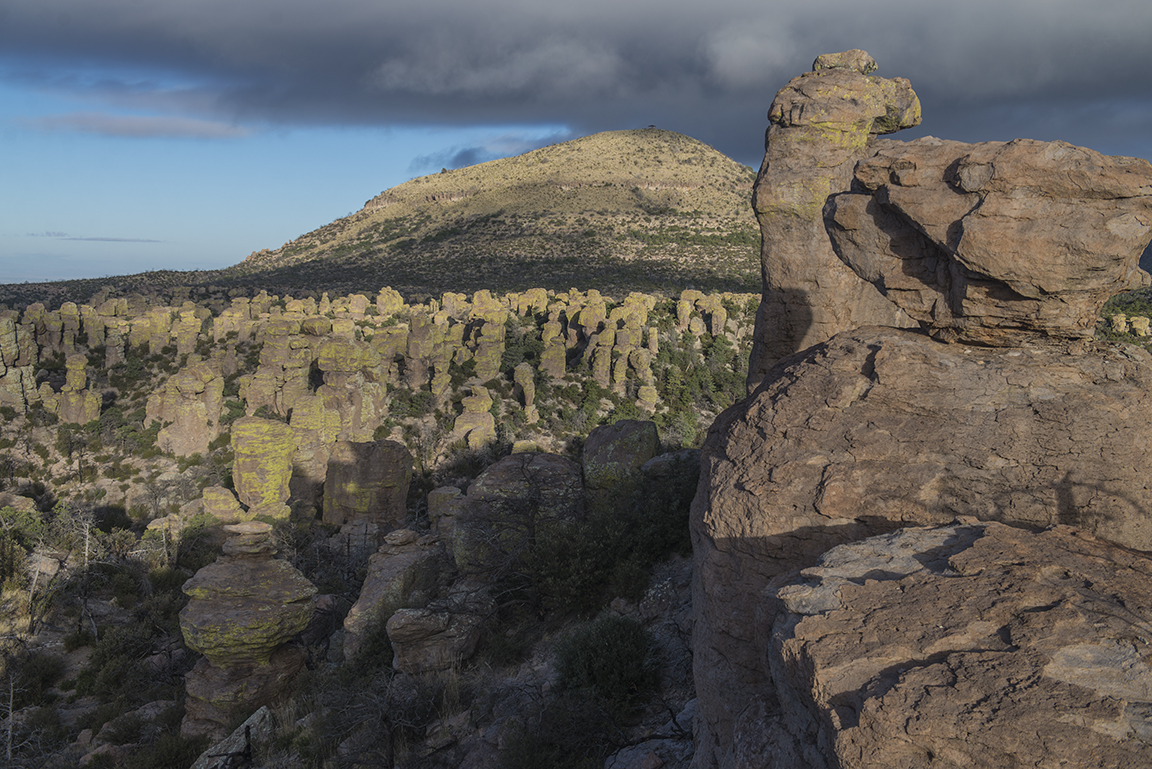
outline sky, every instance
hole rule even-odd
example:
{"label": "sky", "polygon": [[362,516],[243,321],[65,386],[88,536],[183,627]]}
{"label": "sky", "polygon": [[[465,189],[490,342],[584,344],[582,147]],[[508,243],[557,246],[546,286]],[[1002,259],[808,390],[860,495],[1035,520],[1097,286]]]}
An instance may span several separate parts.
{"label": "sky", "polygon": [[922,101],[924,124],[898,137],[934,136],[960,140],[1060,139],[1109,154],[1152,158],[1152,7],[1148,0],[803,0],[183,0],[0,0],[0,283],[114,275],[161,269],[210,269],[233,265],[255,250],[274,247],[356,210],[382,190],[424,174],[507,156],[598,131],[655,126],[687,134],[752,167],[761,163],[767,109],[776,91],[823,53],[863,47],[879,62],[878,76],[909,78]]}

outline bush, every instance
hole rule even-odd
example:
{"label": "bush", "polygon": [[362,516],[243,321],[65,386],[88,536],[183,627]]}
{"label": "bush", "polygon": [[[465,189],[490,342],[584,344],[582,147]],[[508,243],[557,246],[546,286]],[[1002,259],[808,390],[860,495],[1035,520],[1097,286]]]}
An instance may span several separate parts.
{"label": "bush", "polygon": [[535,769],[539,767],[551,767],[557,769],[599,769],[614,746],[606,735],[612,727],[612,720],[601,704],[584,692],[564,692],[547,701],[505,740],[500,756],[500,769]]}
{"label": "bush", "polygon": [[603,615],[592,622],[577,628],[556,645],[556,666],[559,688],[563,690],[589,690],[602,700],[613,713],[624,715],[632,711],[657,684],[656,668],[652,656],[652,641],[646,630],[636,620],[612,615]]}
{"label": "bush", "polygon": [[9,674],[15,676],[13,692],[17,708],[47,704],[48,698],[48,691],[62,676],[64,669],[64,661],[58,657],[40,652],[32,652],[20,659],[15,660]]}

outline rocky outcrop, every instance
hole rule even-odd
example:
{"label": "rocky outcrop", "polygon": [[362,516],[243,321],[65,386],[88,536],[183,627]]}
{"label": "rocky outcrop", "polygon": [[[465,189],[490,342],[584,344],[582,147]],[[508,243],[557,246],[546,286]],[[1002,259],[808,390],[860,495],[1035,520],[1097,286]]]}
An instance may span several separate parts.
{"label": "rocky outcrop", "polygon": [[466,441],[469,449],[480,449],[494,441],[496,437],[495,419],[490,410],[494,401],[488,390],[477,381],[469,384],[471,394],[462,399],[461,404],[464,411],[456,417],[453,427],[453,437]]}
{"label": "rocky outcrop", "polygon": [[401,672],[413,675],[450,668],[470,658],[475,652],[481,637],[484,620],[494,611],[495,603],[481,586],[468,582],[455,584],[449,595],[424,608],[397,610],[388,621],[386,629],[393,651],[393,668]]}
{"label": "rocky outcrop", "polygon": [[876,154],[856,165],[854,191],[832,196],[824,210],[836,254],[849,266],[938,339],[985,345],[1018,346],[1026,336],[1045,338],[1091,338],[1105,300],[1122,291],[1148,285],[1149,277],[1137,265],[1152,232],[1152,165],[1142,159],[1106,156],[1061,142],[1016,141],[967,144],[927,138],[907,143],[888,141],[875,143]]}
{"label": "rocky outcrop", "polygon": [[293,430],[283,422],[255,417],[244,417],[233,423],[231,436],[234,453],[233,477],[237,495],[241,503],[248,507],[253,516],[261,514],[276,517],[287,517],[287,504],[295,445]]}
{"label": "rocky outcrop", "polygon": [[[1061,143],[958,144],[928,139],[906,144],[874,140],[838,183],[843,189],[818,201],[827,230],[822,236],[861,278],[942,342],[920,332],[866,325],[779,360],[747,400],[718,417],[703,450],[701,483],[691,511],[694,554],[694,663],[700,709],[697,766],[731,763],[741,746],[732,726],[756,697],[778,709],[763,651],[749,623],[767,584],[781,573],[806,566],[834,546],[904,526],[945,523],[960,515],[1027,526],[1072,525],[1128,547],[1152,551],[1152,491],[1144,481],[1152,443],[1144,415],[1152,402],[1152,359],[1144,349],[1087,341],[1095,316],[1110,292],[1144,282],[1136,261],[1152,234],[1147,181],[1152,171],[1144,161],[1108,158]],[[775,250],[780,275],[807,268],[821,238],[809,227],[812,251]],[[771,223],[785,222],[789,214],[781,209],[762,219],[767,255]],[[842,103],[854,109],[867,102],[868,87],[856,80],[859,91]],[[781,178],[769,191],[805,185],[802,181]],[[822,108],[817,101],[800,112],[808,120]]]}
{"label": "rocky outcrop", "polygon": [[452,503],[451,545],[454,561],[464,573],[480,574],[502,554],[516,551],[527,537],[531,537],[538,522],[550,520],[576,520],[585,516],[585,497],[580,465],[564,456],[541,453],[521,453],[505,457],[489,467],[470,485],[465,500]]}
{"label": "rocky outcrop", "polygon": [[920,104],[907,79],[887,79],[869,74],[877,68],[874,60],[861,50],[819,56],[811,72],[798,76],[778,92],[769,110],[764,159],[754,188],[753,204],[762,232],[763,295],[758,313],[749,373],[750,388],[757,384],[776,360],[827,339],[837,333],[867,324],[910,326],[912,321],[836,257],[825,229],[823,210],[829,196],[849,189],[855,164],[868,155],[872,137],[920,124]]}
{"label": "rocky outcrop", "polygon": [[391,529],[407,516],[406,500],[413,469],[413,458],[403,444],[394,441],[382,440],[373,442],[361,443],[337,441],[331,449],[324,488],[323,519],[325,523],[339,526],[352,521],[362,521],[374,524],[381,530]]}
{"label": "rocky outcrop", "polygon": [[453,572],[442,541],[435,535],[420,537],[410,529],[400,529],[387,535],[385,543],[369,558],[367,574],[358,598],[344,620],[344,654],[346,659],[353,659],[360,653],[372,632],[379,629],[400,608],[423,608],[446,588]]}
{"label": "rocky outcrop", "polygon": [[1062,525],[1039,533],[969,519],[945,527],[909,529],[832,549],[813,567],[772,583],[757,618],[758,643],[770,661],[775,701],[756,700],[737,716],[734,765],[781,769],[878,769],[882,767],[1094,767],[1145,766],[1152,762],[1152,673],[1147,650],[1152,638],[1145,619],[1152,608],[1152,559]]}
{"label": "rocky outcrop", "polygon": [[164,425],[156,441],[161,448],[179,456],[207,453],[209,444],[219,436],[224,384],[218,364],[199,362],[188,366],[170,378],[165,385],[148,399],[146,422],[156,421]]}
{"label": "rocky outcrop", "polygon": [[1152,408],[1152,359],[1142,348],[1103,345],[1092,355],[1071,356],[1060,348],[993,349],[935,343],[917,332],[870,328],[842,335],[782,362],[751,399],[719,416],[705,444],[700,489],[693,506],[693,536],[697,562],[695,654],[701,711],[717,734],[727,730],[738,704],[767,679],[747,622],[763,587],[776,575],[809,563],[832,546],[905,525],[945,523],[959,514],[1026,525],[1072,524],[1133,548],[1152,549],[1152,491],[1143,480],[1152,457],[1152,429],[1138,415]]}

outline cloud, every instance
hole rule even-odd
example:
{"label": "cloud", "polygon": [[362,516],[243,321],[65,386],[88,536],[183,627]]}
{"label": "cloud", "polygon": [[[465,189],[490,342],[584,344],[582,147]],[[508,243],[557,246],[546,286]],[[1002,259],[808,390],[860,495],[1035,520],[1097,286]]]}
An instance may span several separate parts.
{"label": "cloud", "polygon": [[416,174],[424,173],[442,168],[457,169],[501,158],[522,154],[529,151],[575,138],[570,132],[553,132],[542,136],[525,136],[521,134],[507,133],[492,137],[482,145],[468,146],[453,146],[434,153],[415,157],[408,168],[410,172]]}
{"label": "cloud", "polygon": [[[759,152],[767,108],[777,88],[808,68],[817,54],[860,47],[874,55],[884,76],[907,76],[921,95],[929,132],[972,141],[1010,104],[1024,133],[1042,133],[1054,106],[1102,105],[1106,112],[1112,100],[1152,104],[1151,4],[1120,0],[971,0],[962,4],[931,0],[773,0],[713,0],[708,3],[669,3],[663,0],[585,0],[579,4],[526,0],[333,0],[322,4],[296,0],[152,0],[144,7],[136,0],[5,0],[0,26],[0,71],[98,102],[97,115],[116,107],[203,122],[186,124],[57,116],[57,123],[127,135],[229,136],[251,125],[568,125],[576,134],[653,123],[690,134],[746,162]],[[1079,142],[1113,143],[1117,128],[1092,118],[1076,127]],[[1143,121],[1120,140],[1147,147],[1152,128]]]}
{"label": "cloud", "polygon": [[94,112],[75,112],[70,113],[19,119],[19,123],[26,128],[43,131],[57,131],[137,138],[173,138],[218,139],[241,138],[252,134],[251,129],[214,121],[183,117],[161,116],[118,115]]}
{"label": "cloud", "polygon": [[151,239],[137,238],[111,237],[72,236],[64,232],[52,231],[46,231],[41,233],[27,233],[27,237],[39,237],[70,241],[83,241],[106,242],[129,243],[160,243],[165,241]]}
{"label": "cloud", "polygon": [[72,241],[85,241],[106,242],[129,243],[161,243],[166,241],[159,240],[136,238],[106,237],[67,237],[61,239]]}

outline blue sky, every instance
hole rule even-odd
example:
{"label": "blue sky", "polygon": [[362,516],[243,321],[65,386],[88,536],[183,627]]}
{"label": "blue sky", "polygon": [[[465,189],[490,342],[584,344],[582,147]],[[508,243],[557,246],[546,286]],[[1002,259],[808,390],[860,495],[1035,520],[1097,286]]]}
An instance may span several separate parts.
{"label": "blue sky", "polygon": [[201,269],[227,266],[350,213],[380,191],[418,175],[498,157],[598,131],[655,125],[688,134],[751,166],[760,163],[767,108],[776,90],[809,67],[816,54],[861,47],[880,63],[879,75],[908,77],[924,103],[924,126],[900,137],[929,134],[958,140],[1061,139],[1109,153],[1152,158],[1152,4],[1144,0],[971,0],[961,3],[926,0],[755,0],[586,0],[580,4],[545,0],[147,0],[0,0],[0,282],[111,275],[154,269]]}

